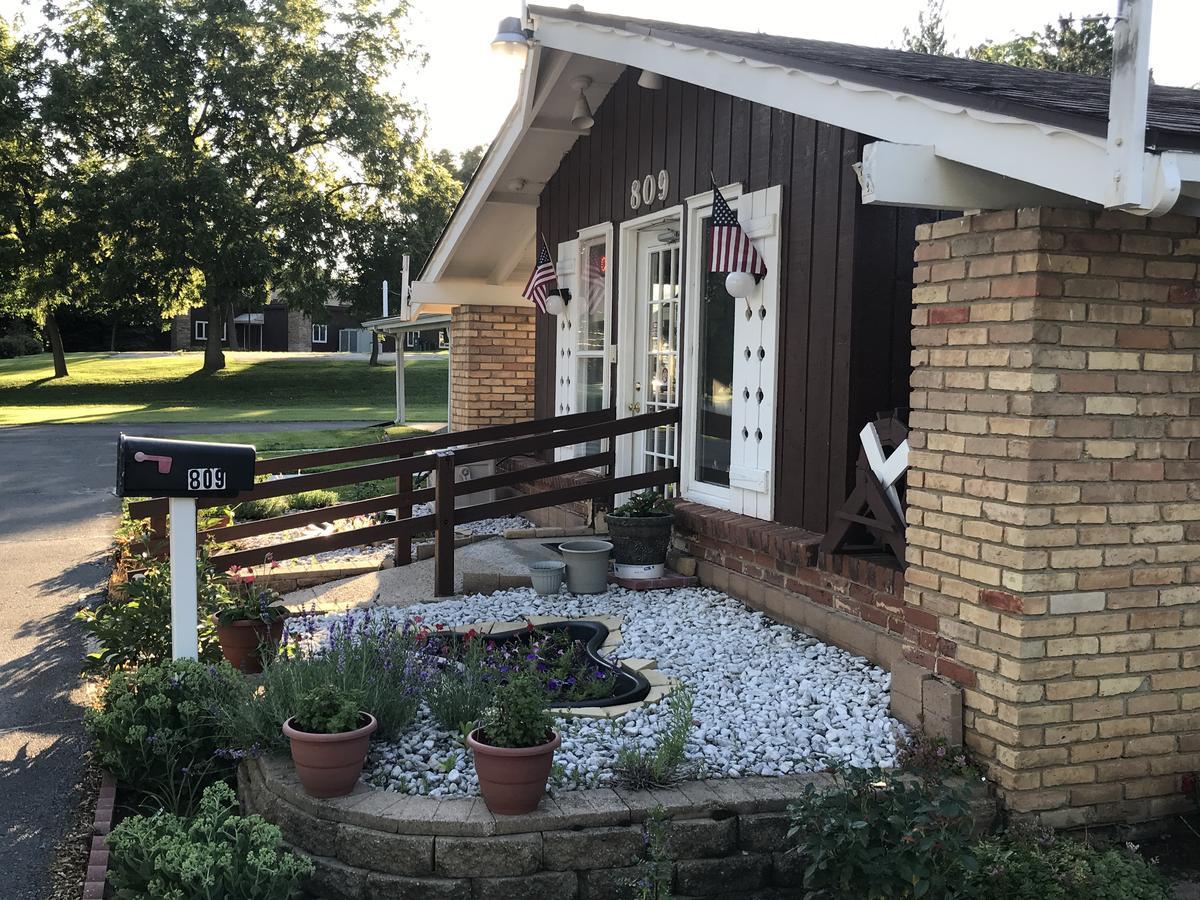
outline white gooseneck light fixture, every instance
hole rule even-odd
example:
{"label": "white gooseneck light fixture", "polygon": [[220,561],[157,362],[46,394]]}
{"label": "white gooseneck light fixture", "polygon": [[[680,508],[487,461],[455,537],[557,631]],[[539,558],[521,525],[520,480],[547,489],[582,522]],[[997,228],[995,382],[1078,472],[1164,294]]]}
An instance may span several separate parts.
{"label": "white gooseneck light fixture", "polygon": [[591,108],[585,94],[585,90],[592,85],[592,79],[587,76],[579,76],[571,80],[571,87],[577,91],[578,95],[574,105],[571,121],[572,126],[581,131],[589,131],[595,123]]}

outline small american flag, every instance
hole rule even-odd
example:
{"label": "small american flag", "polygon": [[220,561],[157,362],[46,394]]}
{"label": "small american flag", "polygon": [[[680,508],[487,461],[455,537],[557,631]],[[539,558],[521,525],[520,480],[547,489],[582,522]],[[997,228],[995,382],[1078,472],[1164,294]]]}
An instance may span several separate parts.
{"label": "small american flag", "polygon": [[522,296],[533,301],[538,310],[542,313],[546,312],[545,301],[551,287],[557,284],[555,271],[547,245],[543,241],[536,257],[535,266],[523,291]]}
{"label": "small american flag", "polygon": [[712,212],[710,258],[709,272],[744,272],[756,276],[764,275],[767,269],[757,251],[740,225],[736,215],[714,183],[714,196]]}

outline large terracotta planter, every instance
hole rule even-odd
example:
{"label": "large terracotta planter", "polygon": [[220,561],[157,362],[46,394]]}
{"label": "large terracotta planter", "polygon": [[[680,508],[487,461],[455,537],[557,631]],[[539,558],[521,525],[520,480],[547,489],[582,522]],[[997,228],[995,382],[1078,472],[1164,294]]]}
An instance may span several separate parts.
{"label": "large terracotta planter", "polygon": [[562,740],[558,732],[552,731],[553,738],[542,745],[526,748],[502,748],[489,745],[480,739],[481,729],[476,729],[468,735],[467,742],[474,754],[475,768],[486,805],[492,813],[504,815],[517,815],[530,813],[536,809],[545,793],[546,786],[551,770],[554,753]]}
{"label": "large terracotta planter", "polygon": [[273,648],[279,645],[285,624],[282,618],[266,624],[260,620],[241,620],[226,624],[217,624],[216,628],[219,642],[224,658],[236,668],[244,673],[254,674],[262,672],[262,655],[261,650],[264,645]]}
{"label": "large terracotta planter", "polygon": [[370,736],[377,728],[377,719],[364,711],[361,715],[368,723],[354,731],[335,734],[320,734],[301,731],[293,727],[293,719],[289,718],[282,726],[283,733],[290,741],[292,757],[297,774],[305,790],[309,795],[320,798],[343,796],[350,793],[359,779],[367,754]]}

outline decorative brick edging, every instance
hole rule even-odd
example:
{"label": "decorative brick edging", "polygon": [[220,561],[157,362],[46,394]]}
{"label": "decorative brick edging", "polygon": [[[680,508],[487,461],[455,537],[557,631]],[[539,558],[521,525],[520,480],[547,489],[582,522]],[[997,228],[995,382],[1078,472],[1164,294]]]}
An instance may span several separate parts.
{"label": "decorative brick edging", "polygon": [[[480,798],[431,798],[373,789],[361,784],[347,797],[324,801],[305,795],[288,759],[280,756],[247,761],[238,770],[238,787],[244,812],[258,814],[280,826],[287,844],[314,861],[318,871],[308,886],[312,896],[340,900],[352,898],[437,898],[441,900],[514,900],[520,898],[615,900],[629,896],[628,883],[640,877],[645,850],[641,824],[660,806],[667,817],[666,842],[674,893],[680,896],[734,895],[745,898],[794,896],[805,863],[789,849],[787,808],[809,785],[828,786],[833,782],[828,774],[691,781],[663,790],[629,791],[619,787],[566,792],[546,797],[537,811],[527,816],[493,816]],[[996,805],[979,782],[972,810],[977,828],[991,823]]]}
{"label": "decorative brick edging", "polygon": [[111,831],[115,811],[116,779],[109,773],[103,773],[93,822],[92,837],[82,894],[83,900],[100,900],[104,897],[109,858],[109,851],[107,845],[107,836]]}

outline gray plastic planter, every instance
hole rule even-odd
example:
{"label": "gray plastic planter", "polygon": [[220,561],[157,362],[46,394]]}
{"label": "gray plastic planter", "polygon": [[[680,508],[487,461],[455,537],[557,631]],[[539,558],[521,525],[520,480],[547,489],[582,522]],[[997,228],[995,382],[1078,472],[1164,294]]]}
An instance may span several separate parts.
{"label": "gray plastic planter", "polygon": [[613,548],[611,542],[593,539],[581,539],[562,542],[559,547],[566,565],[568,590],[577,594],[594,594],[606,592],[609,569],[609,556]]}
{"label": "gray plastic planter", "polygon": [[531,563],[529,567],[532,585],[538,595],[550,595],[560,593],[564,576],[565,562],[554,560]]}

